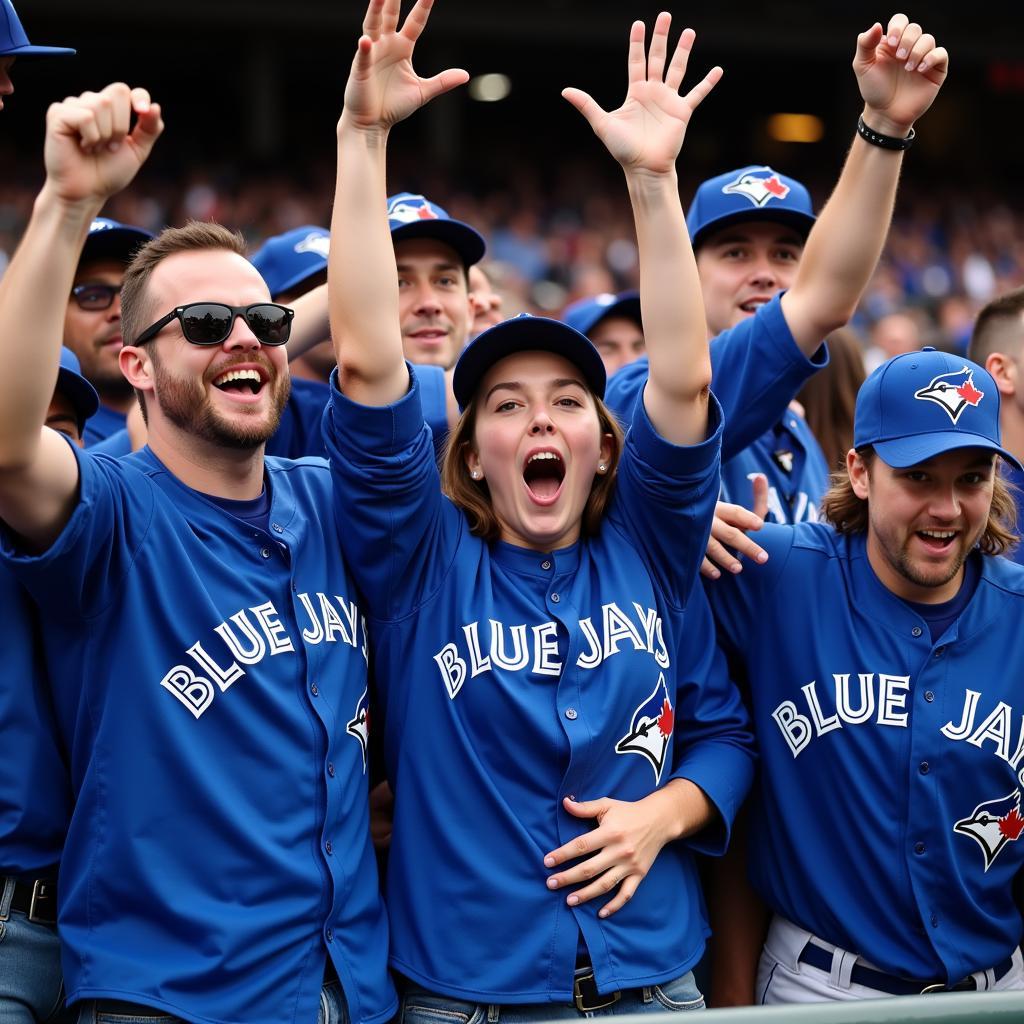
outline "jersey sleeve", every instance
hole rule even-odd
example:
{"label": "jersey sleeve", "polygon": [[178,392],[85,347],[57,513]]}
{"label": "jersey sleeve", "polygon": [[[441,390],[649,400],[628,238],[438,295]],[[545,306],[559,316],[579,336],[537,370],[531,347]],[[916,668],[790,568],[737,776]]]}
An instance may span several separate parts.
{"label": "jersey sleeve", "polygon": [[[712,388],[721,405],[725,422],[722,444],[722,460],[727,460],[746,448],[779,420],[804,383],[829,362],[825,343],[808,359],[796,344],[782,311],[780,294],[741,323],[717,336],[711,343]],[[643,356],[614,373],[608,383],[605,402],[625,426],[631,423],[638,400],[644,389],[649,371],[648,358]]]}
{"label": "jersey sleeve", "polygon": [[410,613],[437,592],[452,565],[461,538],[468,529],[463,514],[443,496],[430,430],[423,418],[420,383],[416,371],[410,365],[410,389],[394,405],[379,407],[363,406],[347,398],[337,387],[337,373],[332,374],[331,401],[324,415],[324,436],[331,465],[335,496],[334,509],[344,555],[376,619],[391,621]]}
{"label": "jersey sleeve", "polygon": [[685,841],[691,848],[706,855],[719,856],[726,851],[735,817],[752,783],[755,758],[755,747],[748,716],[737,687],[730,677],[724,656],[716,641],[715,628],[709,604],[700,587],[695,587],[684,617],[684,631],[676,662],[676,688],[673,778],[687,779],[700,787],[718,811],[717,820]]}
{"label": "jersey sleeve", "polygon": [[71,517],[52,545],[39,555],[28,551],[9,530],[0,529],[0,557],[46,614],[63,619],[90,619],[104,612],[127,577],[152,523],[156,501],[146,475],[125,467],[122,461],[79,449],[68,442],[79,466],[79,499]]}
{"label": "jersey sleeve", "polygon": [[707,439],[692,446],[675,445],[660,436],[651,422],[643,402],[637,402],[618,468],[615,496],[606,517],[627,536],[642,555],[660,589],[674,608],[684,608],[705,551],[720,485],[721,409],[713,394],[709,398]]}
{"label": "jersey sleeve", "polygon": [[755,536],[755,540],[768,554],[768,560],[762,565],[743,558],[743,571],[737,574],[725,573],[716,580],[706,581],[704,588],[718,628],[720,640],[727,649],[743,655],[747,640],[752,633],[752,624],[769,609],[769,602],[777,601],[776,592],[792,552],[796,534],[792,526],[767,523]]}
{"label": "jersey sleeve", "polygon": [[722,456],[725,461],[744,449],[778,422],[804,383],[828,362],[827,347],[823,342],[812,358],[806,357],[795,342],[782,310],[780,293],[751,316],[719,335],[711,341],[712,387],[721,404],[726,423]]}
{"label": "jersey sleeve", "polygon": [[123,428],[105,439],[90,446],[90,454],[102,454],[116,459],[131,454],[132,448],[127,429]]}

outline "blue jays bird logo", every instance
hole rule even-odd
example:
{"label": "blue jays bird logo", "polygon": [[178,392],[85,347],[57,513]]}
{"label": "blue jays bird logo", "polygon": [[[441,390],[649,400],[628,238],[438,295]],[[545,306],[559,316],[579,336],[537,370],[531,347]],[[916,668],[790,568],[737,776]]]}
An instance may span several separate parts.
{"label": "blue jays bird logo", "polygon": [[925,387],[914,393],[915,399],[934,402],[946,411],[955,426],[963,411],[969,406],[976,407],[984,396],[974,385],[972,370],[965,365],[961,370],[937,376]]}
{"label": "blue jays bird logo", "polygon": [[956,822],[953,827],[955,832],[969,836],[980,845],[984,854],[986,872],[1007,843],[1016,841],[1024,830],[1024,819],[1020,811],[1020,791],[1016,790],[1005,797],[979,804],[971,816]]}
{"label": "blue jays bird logo", "polygon": [[790,189],[771,168],[766,166],[740,175],[736,180],[723,187],[722,194],[740,195],[746,198],[756,207],[763,207],[774,199],[783,200],[789,193]]}
{"label": "blue jays bird logo", "polygon": [[654,771],[656,782],[659,784],[674,726],[674,711],[667,689],[663,672],[652,694],[634,710],[629,731],[616,745],[615,750],[618,754],[636,753],[648,759]]}
{"label": "blue jays bird logo", "polygon": [[418,220],[426,220],[439,219],[439,215],[434,210],[428,200],[422,196],[402,196],[393,200],[388,208],[388,219],[398,221],[402,223],[412,223]]}
{"label": "blue jays bird logo", "polygon": [[294,251],[299,254],[310,252],[320,255],[324,258],[328,258],[330,241],[329,235],[311,232],[295,246]]}
{"label": "blue jays bird logo", "polygon": [[364,690],[357,703],[354,717],[346,724],[346,732],[357,739],[361,746],[363,759],[363,769],[365,774],[367,763],[367,757],[370,716],[368,704],[368,690]]}

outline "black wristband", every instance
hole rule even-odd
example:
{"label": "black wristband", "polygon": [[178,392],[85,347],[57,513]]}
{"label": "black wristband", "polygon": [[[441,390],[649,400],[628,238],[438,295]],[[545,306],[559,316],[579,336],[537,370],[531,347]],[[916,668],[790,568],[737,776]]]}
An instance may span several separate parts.
{"label": "black wristband", "polygon": [[870,144],[884,149],[896,151],[905,151],[912,145],[916,135],[915,130],[911,128],[909,134],[904,138],[897,137],[880,134],[867,126],[862,115],[858,118],[857,133]]}

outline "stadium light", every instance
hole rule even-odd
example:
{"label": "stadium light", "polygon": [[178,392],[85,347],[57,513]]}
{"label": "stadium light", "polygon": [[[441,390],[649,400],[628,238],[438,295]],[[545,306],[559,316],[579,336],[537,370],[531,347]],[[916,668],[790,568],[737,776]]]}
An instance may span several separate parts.
{"label": "stadium light", "polygon": [[468,91],[471,99],[481,102],[497,102],[506,98],[511,90],[511,82],[509,77],[503,74],[495,73],[490,73],[477,76],[471,79],[468,85]]}
{"label": "stadium light", "polygon": [[768,120],[767,128],[769,136],[776,141],[799,143],[812,143],[820,141],[824,133],[824,126],[822,121],[819,117],[809,114],[787,113],[779,113],[771,116]]}

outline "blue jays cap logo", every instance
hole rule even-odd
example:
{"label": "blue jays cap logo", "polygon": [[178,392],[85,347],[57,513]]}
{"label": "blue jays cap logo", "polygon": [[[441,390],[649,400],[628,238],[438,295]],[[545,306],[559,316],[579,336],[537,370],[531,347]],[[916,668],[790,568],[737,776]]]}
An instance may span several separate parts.
{"label": "blue jays cap logo", "polygon": [[401,195],[393,199],[388,206],[388,221],[397,221],[401,223],[413,223],[419,220],[435,220],[440,219],[440,215],[423,195]]}
{"label": "blue jays cap logo", "polygon": [[969,406],[976,407],[985,395],[974,386],[973,371],[965,365],[962,370],[937,376],[925,387],[914,393],[915,399],[934,402],[944,409],[955,426],[963,411]]}
{"label": "blue jays cap logo", "polygon": [[742,174],[734,181],[722,188],[723,194],[743,196],[751,202],[754,207],[762,208],[773,199],[784,200],[791,190],[771,168],[766,167],[755,171],[749,171]]}
{"label": "blue jays cap logo", "polygon": [[354,717],[346,724],[346,732],[357,740],[362,748],[363,768],[365,775],[367,764],[367,757],[370,717],[368,703],[368,688],[364,690],[357,703]]}
{"label": "blue jays cap logo", "polygon": [[634,711],[629,731],[616,745],[615,750],[618,754],[632,753],[641,755],[648,760],[654,771],[656,783],[660,782],[668,748],[674,730],[674,711],[667,689],[664,674],[660,673],[657,685],[651,695]]}
{"label": "blue jays cap logo", "polygon": [[1016,841],[1024,830],[1024,819],[1020,811],[1020,791],[1016,790],[1005,797],[979,804],[971,816],[956,822],[953,827],[955,832],[969,836],[981,846],[985,859],[986,872],[1004,847],[1010,842]]}
{"label": "blue jays cap logo", "polygon": [[322,233],[310,233],[295,245],[294,250],[298,254],[313,253],[327,259],[329,255],[330,238],[328,234]]}

